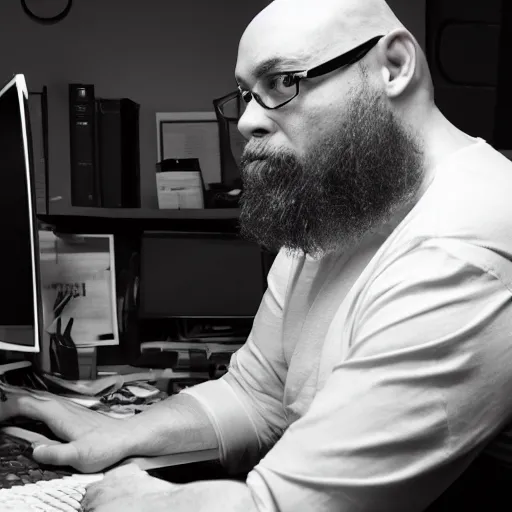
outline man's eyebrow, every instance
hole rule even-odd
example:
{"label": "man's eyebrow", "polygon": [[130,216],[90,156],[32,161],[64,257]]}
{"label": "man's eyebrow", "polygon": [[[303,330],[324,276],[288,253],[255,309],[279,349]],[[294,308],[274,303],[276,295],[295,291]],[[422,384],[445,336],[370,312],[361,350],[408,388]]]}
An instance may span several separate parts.
{"label": "man's eyebrow", "polygon": [[[295,68],[294,70],[298,69],[302,70],[301,61],[297,59],[282,57],[274,57],[261,62],[257,65],[252,73],[253,77],[257,80],[275,70],[282,67],[287,66],[299,66],[299,68]],[[239,76],[235,76],[236,81],[240,84],[243,84],[245,81]]]}

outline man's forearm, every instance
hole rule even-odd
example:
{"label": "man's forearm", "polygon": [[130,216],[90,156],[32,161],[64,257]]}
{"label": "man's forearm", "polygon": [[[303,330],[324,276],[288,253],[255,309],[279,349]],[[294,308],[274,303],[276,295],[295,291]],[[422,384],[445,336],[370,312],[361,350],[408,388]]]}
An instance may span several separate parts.
{"label": "man's forearm", "polygon": [[213,426],[198,402],[192,397],[186,394],[178,394],[153,405],[143,412],[127,420],[133,433],[133,455],[146,456],[154,456],[198,450],[217,449],[218,445],[217,437]]}

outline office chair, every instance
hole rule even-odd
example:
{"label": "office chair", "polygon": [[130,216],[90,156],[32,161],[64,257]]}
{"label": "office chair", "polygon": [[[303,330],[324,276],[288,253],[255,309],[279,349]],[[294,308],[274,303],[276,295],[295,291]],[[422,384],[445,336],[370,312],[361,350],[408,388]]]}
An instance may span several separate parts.
{"label": "office chair", "polygon": [[[512,480],[512,458],[509,463],[506,457],[494,457],[485,451],[477,457],[457,480],[448,487],[424,512],[454,512],[463,511],[498,512],[505,511],[509,512],[512,508],[511,498]],[[512,451],[512,444],[507,447],[501,447],[507,451]]]}

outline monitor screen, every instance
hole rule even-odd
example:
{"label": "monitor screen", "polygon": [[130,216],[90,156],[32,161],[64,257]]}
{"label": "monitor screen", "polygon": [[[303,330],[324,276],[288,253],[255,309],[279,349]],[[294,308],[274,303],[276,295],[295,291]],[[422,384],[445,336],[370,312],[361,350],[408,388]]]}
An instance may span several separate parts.
{"label": "monitor screen", "polygon": [[257,311],[266,286],[266,278],[261,249],[257,244],[243,240],[234,235],[209,233],[168,233],[147,232],[143,235],[141,247],[140,304],[140,316],[145,317],[219,318],[253,317]]}
{"label": "monitor screen", "polygon": [[37,233],[37,223],[34,210],[35,196],[33,185],[33,176],[29,120],[28,115],[28,92],[23,75],[17,75],[0,90],[0,234],[3,248],[0,252],[0,291],[1,297],[0,318],[0,349],[28,352],[38,352],[40,336],[40,302],[37,273],[36,256],[38,250]]}

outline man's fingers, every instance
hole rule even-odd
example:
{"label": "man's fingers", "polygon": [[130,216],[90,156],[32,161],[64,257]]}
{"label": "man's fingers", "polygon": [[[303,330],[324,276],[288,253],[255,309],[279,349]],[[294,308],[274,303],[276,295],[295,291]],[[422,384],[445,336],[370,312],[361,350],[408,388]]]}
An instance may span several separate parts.
{"label": "man's fingers", "polygon": [[84,444],[80,441],[71,441],[73,442],[58,444],[37,444],[33,445],[33,458],[38,462],[45,464],[60,466],[70,466],[83,473],[95,473],[103,471],[104,468],[119,460],[119,458],[113,459],[111,454],[107,451],[94,451],[89,443]]}
{"label": "man's fingers", "polygon": [[113,502],[128,495],[140,486],[140,478],[148,475],[136,465],[131,463],[116,468],[106,472],[103,479],[88,486],[86,494],[82,500],[81,504],[84,510],[95,510],[107,504],[111,506]]}
{"label": "man's fingers", "polygon": [[38,462],[46,464],[62,466],[65,465],[76,467],[78,460],[78,454],[75,446],[71,443],[62,443],[64,444],[41,445],[35,446],[33,450],[33,458]]}

